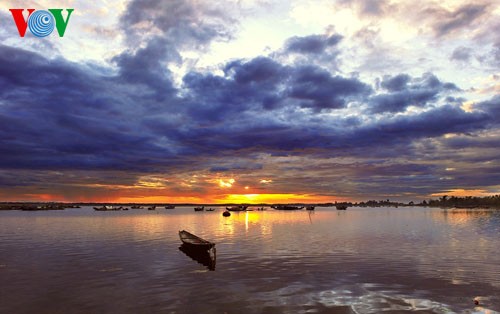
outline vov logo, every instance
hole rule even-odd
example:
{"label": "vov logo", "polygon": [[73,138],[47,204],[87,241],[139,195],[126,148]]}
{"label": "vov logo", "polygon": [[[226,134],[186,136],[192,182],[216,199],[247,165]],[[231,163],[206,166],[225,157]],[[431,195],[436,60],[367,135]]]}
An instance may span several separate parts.
{"label": "vov logo", "polygon": [[[33,35],[37,37],[45,37],[51,34],[55,27],[60,37],[64,36],[70,17],[74,9],[66,9],[67,13],[66,21],[63,17],[62,13],[63,9],[48,9],[48,11],[43,10],[27,9],[8,9],[12,14],[13,18],[18,30],[20,37],[24,37],[28,28]],[[24,17],[23,12],[27,10],[28,13],[27,18]]]}

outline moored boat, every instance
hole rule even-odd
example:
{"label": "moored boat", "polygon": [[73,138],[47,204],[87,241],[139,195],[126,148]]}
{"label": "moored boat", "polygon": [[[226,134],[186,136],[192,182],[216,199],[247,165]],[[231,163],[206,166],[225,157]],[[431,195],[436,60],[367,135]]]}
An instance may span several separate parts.
{"label": "moored boat", "polygon": [[314,210],[315,208],[315,206],[306,206],[306,210]]}
{"label": "moored boat", "polygon": [[336,209],[339,210],[345,210],[349,207],[347,205],[343,205],[339,204],[340,205],[336,205]]}
{"label": "moored boat", "polygon": [[167,205],[166,204],[165,209],[175,209],[175,205]]}
{"label": "moored boat", "polygon": [[204,206],[199,206],[201,207],[196,207],[195,206],[194,211],[203,211],[204,210]]}

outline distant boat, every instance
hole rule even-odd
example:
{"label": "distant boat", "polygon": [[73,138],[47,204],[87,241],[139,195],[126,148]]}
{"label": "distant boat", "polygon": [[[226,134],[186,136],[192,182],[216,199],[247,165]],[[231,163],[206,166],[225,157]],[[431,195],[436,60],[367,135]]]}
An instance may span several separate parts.
{"label": "distant boat", "polygon": [[300,210],[304,208],[303,206],[299,207],[300,206],[284,205],[273,205],[272,208],[278,210]]}
{"label": "distant boat", "polygon": [[197,236],[187,231],[183,230],[179,232],[179,236],[182,243],[188,247],[203,250],[207,250],[211,249],[215,247],[215,243],[208,241]]}
{"label": "distant boat", "polygon": [[148,210],[155,210],[156,208],[156,206],[154,205],[149,207],[148,206]]}
{"label": "distant boat", "polygon": [[204,210],[204,206],[200,206],[202,207],[196,207],[195,206],[194,211],[203,211]]}
{"label": "distant boat", "polygon": [[226,210],[227,211],[224,211],[222,215],[225,217],[228,217],[232,214],[230,212]]}
{"label": "distant boat", "polygon": [[101,207],[94,207],[93,206],[94,210],[99,211],[117,211],[122,210],[122,207],[107,206],[103,206]]}
{"label": "distant boat", "polygon": [[314,210],[315,208],[315,206],[306,206],[306,210]]}
{"label": "distant boat", "polygon": [[346,205],[336,205],[336,209],[339,210],[345,210],[349,207]]}
{"label": "distant boat", "polygon": [[240,205],[236,206],[226,207],[226,210],[229,211],[243,211],[247,210],[247,208],[248,206],[243,205]]}
{"label": "distant boat", "polygon": [[263,207],[259,207],[258,206],[257,211],[262,211],[267,210]]}
{"label": "distant boat", "polygon": [[139,205],[132,205],[131,208],[134,209],[142,209],[143,207]]}
{"label": "distant boat", "polygon": [[214,208],[209,208],[205,209],[205,211],[213,211],[216,209]]}
{"label": "distant boat", "polygon": [[167,205],[166,204],[165,209],[175,209],[175,205]]}

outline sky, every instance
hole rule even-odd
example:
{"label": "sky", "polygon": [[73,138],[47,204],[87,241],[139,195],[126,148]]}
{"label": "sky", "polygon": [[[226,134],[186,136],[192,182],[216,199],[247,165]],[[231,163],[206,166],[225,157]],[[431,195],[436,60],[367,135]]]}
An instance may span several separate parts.
{"label": "sky", "polygon": [[[31,1],[8,0],[0,2],[0,201],[236,203],[308,203],[375,200],[417,201],[447,195],[487,196],[500,193],[500,4],[496,1],[311,0],[277,1],[260,0],[220,1],[169,0]],[[10,10],[14,8],[44,10],[53,8],[74,9],[63,38],[55,32],[40,39],[29,31],[21,38]]]}

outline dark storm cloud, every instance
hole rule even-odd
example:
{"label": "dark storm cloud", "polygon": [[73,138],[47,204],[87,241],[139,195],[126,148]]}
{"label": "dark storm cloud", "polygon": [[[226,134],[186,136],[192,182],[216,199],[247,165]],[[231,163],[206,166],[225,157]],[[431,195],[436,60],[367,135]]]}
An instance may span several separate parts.
{"label": "dark storm cloud", "polygon": [[133,151],[148,150],[150,155],[143,161],[143,165],[147,163],[147,159],[156,154],[154,146],[150,142],[151,138],[137,131],[138,125],[137,117],[128,116],[132,113],[125,112],[132,102],[133,96],[125,94],[110,77],[102,76],[87,69],[61,59],[49,60],[33,53],[0,45],[0,81],[2,85],[0,92],[0,132],[0,137],[4,144],[0,149],[2,153],[1,166],[9,168],[45,168],[74,169],[97,168],[104,169],[124,169],[140,167],[139,158],[134,156]]}
{"label": "dark storm cloud", "polygon": [[355,78],[346,78],[339,76],[333,76],[327,71],[315,66],[300,66],[293,70],[292,77],[289,85],[288,92],[289,97],[300,101],[301,107],[311,108],[317,110],[342,108],[346,106],[347,102],[368,94],[371,92],[371,87],[361,82]]}
{"label": "dark storm cloud", "polygon": [[396,117],[392,119],[388,119],[362,129],[357,136],[363,141],[369,142],[373,141],[379,144],[387,143],[410,142],[417,139],[438,137],[448,133],[465,133],[480,130],[484,128],[484,124],[491,120],[491,116],[485,113],[479,112],[475,112],[469,113],[456,106],[447,105],[435,108],[419,114]]}
{"label": "dark storm cloud", "polygon": [[[128,169],[143,170],[180,165],[186,156],[211,156],[239,150],[262,150],[272,152],[318,149],[332,150],[335,154],[346,148],[351,153],[365,154],[368,147],[407,145],[414,140],[427,137],[437,137],[450,132],[471,132],[481,129],[495,119],[497,99],[481,104],[482,112],[467,113],[454,106],[437,107],[420,114],[380,120],[372,124],[353,123],[352,118],[338,118],[334,124],[329,125],[327,120],[318,120],[312,115],[299,112],[300,107],[318,110],[343,108],[351,99],[361,102],[371,94],[371,88],[357,79],[336,76],[317,66],[284,66],[269,58],[260,57],[247,61],[234,61],[225,66],[225,76],[192,72],[184,77],[183,97],[178,97],[167,72],[155,71],[158,59],[164,58],[165,54],[152,40],[151,44],[131,55],[116,57],[119,68],[117,75],[110,77],[62,60],[48,60],[36,54],[0,45],[0,79],[4,87],[0,92],[0,137],[5,145],[0,148],[2,154],[1,167],[36,169]],[[456,88],[429,74],[418,79],[405,75],[385,78],[380,85],[393,95],[407,93],[421,96],[425,102],[431,101],[440,91]],[[148,104],[156,102],[156,107],[152,116]],[[146,81],[157,79],[154,83],[144,85]],[[4,56],[16,55],[14,60]],[[432,91],[427,95],[423,91]]]}
{"label": "dark storm cloud", "polygon": [[287,40],[285,44],[285,51],[293,53],[312,54],[319,54],[323,53],[326,49],[330,47],[335,46],[341,41],[343,36],[336,34],[330,36],[322,35],[313,35],[302,37],[293,37]]}
{"label": "dark storm cloud", "polygon": [[370,112],[374,113],[395,112],[403,112],[410,106],[424,107],[428,104],[435,101],[443,94],[454,91],[458,91],[457,86],[452,83],[446,83],[442,82],[434,75],[430,73],[426,73],[421,78],[412,78],[406,74],[402,74],[392,77],[384,77],[380,85],[389,92],[373,96],[369,101]]}
{"label": "dark storm cloud", "polygon": [[119,79],[126,83],[141,85],[142,92],[149,91],[154,94],[155,100],[160,101],[164,100],[175,92],[172,85],[170,72],[162,63],[162,61],[175,59],[180,60],[180,56],[176,50],[170,42],[162,38],[154,38],[150,40],[145,48],[141,48],[134,52],[126,51],[112,59],[118,65],[120,73]]}
{"label": "dark storm cloud", "polygon": [[222,77],[209,74],[189,73],[183,80],[188,91],[193,115],[206,120],[218,121],[230,118],[234,114],[240,114],[248,110],[276,110],[285,106],[292,108],[296,105],[303,108],[310,108],[316,111],[344,108],[350,100],[359,99],[370,93],[371,87],[354,78],[346,78],[339,76],[333,76],[327,71],[316,66],[284,66],[271,59],[263,57],[259,57],[246,62],[235,61],[228,64],[224,69],[226,75]]}
{"label": "dark storm cloud", "polygon": [[400,74],[393,77],[385,77],[381,83],[381,86],[391,92],[394,92],[401,91],[407,88],[407,84],[410,82],[411,78],[408,74]]}
{"label": "dark storm cloud", "polygon": [[489,100],[481,102],[475,105],[475,108],[482,110],[490,115],[491,119],[491,123],[496,124],[498,127],[500,124],[500,95],[497,95]]}

